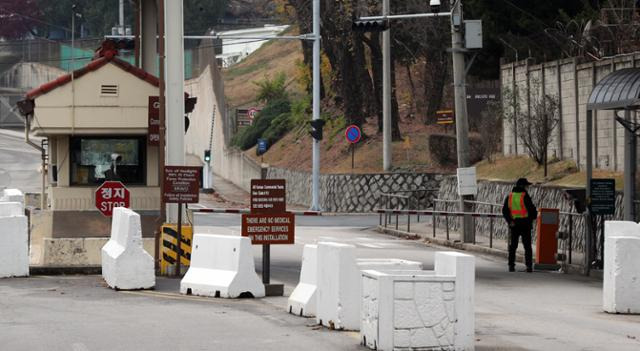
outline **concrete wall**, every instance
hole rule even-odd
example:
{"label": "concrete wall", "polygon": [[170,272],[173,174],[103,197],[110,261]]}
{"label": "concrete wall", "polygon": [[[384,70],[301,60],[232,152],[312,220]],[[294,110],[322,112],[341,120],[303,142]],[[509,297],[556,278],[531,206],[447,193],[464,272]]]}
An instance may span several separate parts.
{"label": "concrete wall", "polygon": [[[335,212],[371,212],[381,205],[380,192],[392,192],[416,189],[438,189],[443,176],[435,174],[421,173],[390,173],[388,174],[324,174],[320,176],[320,206],[324,211]],[[294,171],[277,168],[268,168],[268,179],[285,179],[287,183],[287,202],[310,207],[311,201],[311,173]],[[413,207],[425,208],[429,206],[435,193],[422,192],[410,202]],[[393,201],[389,206],[395,206],[397,202]]]}
{"label": "concrete wall", "polygon": [[212,149],[211,171],[216,174],[232,182],[236,185],[248,191],[250,187],[250,180],[261,177],[261,166],[238,150],[228,146],[231,135],[231,125],[224,97],[224,91],[223,80],[219,68],[215,65],[209,65],[198,78],[190,80],[185,83],[185,91],[199,99],[191,116],[191,125],[185,138],[186,152],[192,164],[200,161],[199,165],[203,165],[204,150]]}
{"label": "concrete wall", "polygon": [[16,64],[6,71],[0,76],[0,87],[8,87],[23,90],[28,90],[49,82],[67,73],[63,70],[43,64],[30,62],[23,62]]}
{"label": "concrete wall", "polygon": [[[561,159],[574,160],[579,166],[584,167],[586,163],[586,104],[594,85],[611,72],[625,68],[640,67],[640,53],[633,53],[595,62],[583,63],[576,59],[566,59],[534,65],[531,61],[522,61],[501,66],[501,76],[502,88],[513,90],[513,74],[515,69],[515,84],[519,93],[520,113],[525,114],[531,113],[527,101],[527,94],[532,97],[542,92],[543,86],[546,94],[558,97],[561,102],[561,121],[557,129],[553,131],[552,142],[549,148],[549,157],[556,156]],[[594,114],[594,161],[597,168],[623,172],[624,128],[616,122],[612,111],[600,111]],[[506,155],[516,155],[514,127],[511,123],[504,123],[503,150]],[[517,147],[517,154],[527,154],[524,145],[518,140]],[[535,82],[540,82],[538,91],[534,91]],[[503,102],[511,107],[510,100]]]}
{"label": "concrete wall", "polygon": [[214,77],[211,66],[207,66],[202,74],[198,77],[185,82],[185,90],[189,95],[198,99],[193,112],[190,117],[190,126],[185,136],[185,149],[188,164],[194,166],[200,166],[204,165],[204,149],[210,149],[213,136],[212,126],[221,119],[218,106],[219,106],[214,91]]}
{"label": "concrete wall", "polygon": [[0,75],[0,128],[5,127],[24,127],[24,121],[18,111],[12,110],[17,102],[23,99],[26,92],[31,89],[53,80],[66,72],[56,68],[36,63],[21,62],[14,65]]}

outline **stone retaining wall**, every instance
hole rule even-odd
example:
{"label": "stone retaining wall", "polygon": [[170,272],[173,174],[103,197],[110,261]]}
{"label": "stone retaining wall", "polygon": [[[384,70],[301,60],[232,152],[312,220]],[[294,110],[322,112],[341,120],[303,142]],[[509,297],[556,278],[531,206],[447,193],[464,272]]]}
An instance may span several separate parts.
{"label": "stone retaining wall", "polygon": [[[391,173],[387,174],[328,174],[320,176],[320,206],[324,211],[333,212],[372,212],[380,205],[380,192],[394,192],[421,189],[438,189],[443,176],[434,174],[422,173],[417,174],[409,173]],[[287,199],[288,203],[306,206],[311,206],[311,174],[307,172],[300,172],[277,168],[268,168],[268,179],[285,179],[287,183]],[[430,208],[435,192],[423,192],[412,193],[410,200],[392,199],[389,205],[396,208],[409,200],[411,207]]]}

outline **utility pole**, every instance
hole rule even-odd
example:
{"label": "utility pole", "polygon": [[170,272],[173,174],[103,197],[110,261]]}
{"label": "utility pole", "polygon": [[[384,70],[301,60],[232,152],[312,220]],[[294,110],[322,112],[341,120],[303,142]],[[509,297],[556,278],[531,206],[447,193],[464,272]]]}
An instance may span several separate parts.
{"label": "utility pole", "polygon": [[[166,57],[164,69],[166,73],[165,77],[166,115],[166,165],[175,166],[183,166],[185,162],[184,134],[185,130],[184,119],[185,110],[184,85],[184,51],[183,28],[183,0],[164,0],[165,39],[165,53]],[[174,224],[177,220],[178,212],[176,204],[167,205],[167,221]]]}
{"label": "utility pole", "polygon": [[[391,89],[391,45],[390,28],[387,28],[383,33],[383,47],[382,51],[383,55],[383,170],[386,172],[390,171],[392,167],[392,134]],[[390,15],[390,0],[383,0],[382,16],[386,17]]]}
{"label": "utility pole", "polygon": [[[456,123],[458,168],[465,168],[470,166],[469,153],[469,137],[468,139],[469,128],[467,115],[466,86],[465,74],[466,76],[465,52],[462,32],[463,22],[463,13],[461,0],[456,0],[453,5],[451,19],[452,43],[453,68],[454,84],[455,109]],[[468,215],[463,217],[462,234],[462,241],[466,243],[474,242],[475,237],[472,217]],[[472,211],[472,206],[465,201],[473,198],[469,196],[460,196],[460,210],[467,213]]]}
{"label": "utility pole", "polygon": [[[320,110],[321,98],[320,94],[321,74],[320,68],[321,60],[321,53],[320,0],[313,0],[313,35],[314,39],[313,44],[313,113],[312,120],[320,120]],[[320,165],[320,141],[312,138],[313,147],[312,154],[312,200],[311,211],[321,211],[319,203],[319,187]]]}

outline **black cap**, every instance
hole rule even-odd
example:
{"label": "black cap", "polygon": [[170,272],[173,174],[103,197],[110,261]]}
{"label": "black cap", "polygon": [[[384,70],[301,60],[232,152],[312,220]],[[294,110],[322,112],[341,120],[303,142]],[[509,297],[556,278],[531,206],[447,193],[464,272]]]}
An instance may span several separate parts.
{"label": "black cap", "polygon": [[516,186],[521,187],[532,185],[526,178],[519,178],[516,183]]}

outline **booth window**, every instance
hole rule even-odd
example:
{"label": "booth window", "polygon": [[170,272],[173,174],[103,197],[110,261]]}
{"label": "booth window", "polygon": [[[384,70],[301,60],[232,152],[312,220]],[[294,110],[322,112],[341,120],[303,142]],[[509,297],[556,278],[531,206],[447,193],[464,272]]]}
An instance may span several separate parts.
{"label": "booth window", "polygon": [[99,185],[108,180],[120,181],[125,184],[136,185],[145,185],[146,176],[145,171],[145,150],[146,141],[145,137],[72,137],[70,141],[71,169],[71,185]]}

